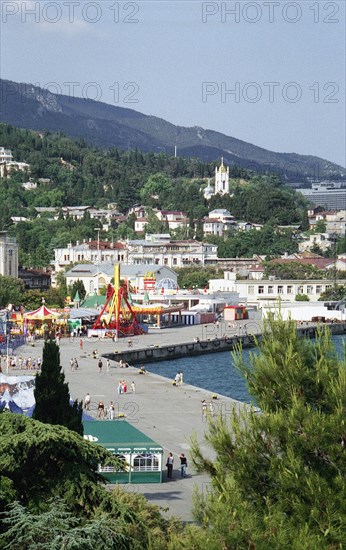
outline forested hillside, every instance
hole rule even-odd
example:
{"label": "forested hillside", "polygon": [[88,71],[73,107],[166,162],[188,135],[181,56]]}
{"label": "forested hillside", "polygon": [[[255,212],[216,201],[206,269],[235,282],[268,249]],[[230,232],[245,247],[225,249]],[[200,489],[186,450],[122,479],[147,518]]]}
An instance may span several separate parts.
{"label": "forested hillside", "polygon": [[[259,176],[249,171],[236,167],[230,168],[231,186],[231,195],[222,196],[216,195],[207,203],[203,196],[203,190],[221,160],[216,158],[214,163],[204,163],[197,159],[174,158],[162,153],[142,153],[138,151],[120,151],[113,149],[106,151],[88,146],[83,140],[72,140],[61,134],[39,133],[0,124],[0,146],[11,148],[15,161],[24,161],[30,165],[30,173],[16,172],[0,181],[0,229],[10,230],[10,234],[16,236],[20,247],[20,259],[22,264],[36,267],[49,265],[54,247],[65,246],[68,242],[95,237],[95,222],[87,213],[82,221],[64,219],[61,214],[58,220],[52,221],[49,214],[37,218],[35,207],[57,207],[83,205],[105,208],[111,203],[116,203],[118,210],[126,215],[132,206],[140,203],[151,208],[185,211],[189,219],[191,227],[189,237],[194,236],[201,238],[201,220],[197,225],[197,235],[193,222],[202,219],[213,208],[227,208],[238,219],[269,225],[302,224],[305,214],[305,202],[301,195],[281,184],[278,176]],[[111,232],[102,236],[111,239],[134,238],[134,217],[125,222],[112,224]],[[21,184],[30,179],[38,184],[35,190],[25,190]],[[232,239],[233,246],[220,247],[222,255],[233,253],[236,242]],[[13,226],[11,219],[14,215],[31,219]],[[150,229],[157,231],[165,229],[154,223]]]}
{"label": "forested hillside", "polygon": [[197,126],[191,127],[177,126],[163,119],[141,113],[135,110],[77,97],[55,93],[31,84],[13,82],[0,79],[0,96],[2,120],[9,124],[39,131],[46,129],[52,132],[62,131],[70,137],[83,137],[90,144],[104,148],[117,147],[122,150],[138,149],[144,152],[150,151],[172,153],[177,145],[179,154],[184,157],[195,157],[208,162],[223,156],[227,164],[233,166],[237,165],[263,174],[273,172],[283,177],[286,181],[301,182],[310,177],[329,178],[345,177],[346,172],[345,168],[315,156],[298,154],[290,152],[274,152],[225,134]]}

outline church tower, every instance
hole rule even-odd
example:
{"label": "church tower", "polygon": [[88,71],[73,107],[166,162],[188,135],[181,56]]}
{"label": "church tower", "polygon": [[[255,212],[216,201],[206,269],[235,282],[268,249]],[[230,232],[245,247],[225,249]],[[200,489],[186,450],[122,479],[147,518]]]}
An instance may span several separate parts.
{"label": "church tower", "polygon": [[221,160],[221,165],[219,168],[215,167],[215,194],[219,193],[219,194],[223,195],[224,194],[229,194],[229,167],[225,168],[223,161],[223,156]]}

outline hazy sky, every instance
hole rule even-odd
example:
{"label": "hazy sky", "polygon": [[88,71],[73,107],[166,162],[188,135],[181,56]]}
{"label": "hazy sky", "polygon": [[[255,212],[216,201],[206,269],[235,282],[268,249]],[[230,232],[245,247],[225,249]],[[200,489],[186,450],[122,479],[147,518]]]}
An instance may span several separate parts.
{"label": "hazy sky", "polygon": [[1,77],[20,82],[35,83],[52,91],[95,99],[160,117],[182,126],[198,126],[215,130],[275,151],[317,155],[345,166],[345,1],[306,0],[295,2],[280,0],[256,1],[202,2],[198,0],[117,2],[109,1],[1,1]]}

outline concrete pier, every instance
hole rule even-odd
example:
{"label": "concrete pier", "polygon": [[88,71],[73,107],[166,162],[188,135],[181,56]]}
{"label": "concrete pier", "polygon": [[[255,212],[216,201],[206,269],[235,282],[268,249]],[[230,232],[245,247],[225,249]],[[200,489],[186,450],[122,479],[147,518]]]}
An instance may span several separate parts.
{"label": "concrete pier", "polygon": [[[166,335],[171,334],[170,330],[174,330],[178,331],[180,329],[166,329],[159,331],[162,337],[157,343],[135,348],[129,347],[129,342],[125,338],[125,343],[126,349],[123,341],[122,349],[103,355],[114,361],[119,361],[121,359],[130,364],[144,364],[191,356],[201,355],[219,352],[231,351],[241,344],[244,349],[254,347],[255,343],[255,339],[260,340],[262,326],[259,326],[259,322],[253,323],[244,321],[241,325],[237,325],[233,330],[223,323],[222,325],[212,325],[185,327],[185,331],[192,332],[201,332],[201,338],[195,335],[194,340],[177,342],[175,339],[165,338]],[[304,325],[297,328],[298,334],[302,337],[314,338],[319,325],[304,323]],[[342,334],[346,332],[346,322],[344,323],[328,324],[333,334]],[[130,339],[132,347],[133,345],[132,339]],[[257,329],[253,332],[251,329]]]}

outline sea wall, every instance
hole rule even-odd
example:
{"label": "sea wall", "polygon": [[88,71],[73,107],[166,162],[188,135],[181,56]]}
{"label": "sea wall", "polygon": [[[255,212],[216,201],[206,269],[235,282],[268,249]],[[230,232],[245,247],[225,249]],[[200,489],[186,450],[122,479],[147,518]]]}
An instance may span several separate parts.
{"label": "sea wall", "polygon": [[[142,364],[180,358],[188,356],[202,355],[208,353],[222,352],[234,350],[240,344],[245,348],[255,347],[255,339],[261,339],[261,333],[245,335],[217,338],[181,343],[174,343],[167,345],[159,345],[136,349],[131,349],[124,351],[105,354],[103,356],[112,360],[117,361],[123,360],[131,365],[138,364]],[[317,325],[302,327],[297,328],[298,333],[302,337],[312,338],[316,335]],[[333,334],[346,334],[346,322],[342,323],[330,324],[329,326]]]}

